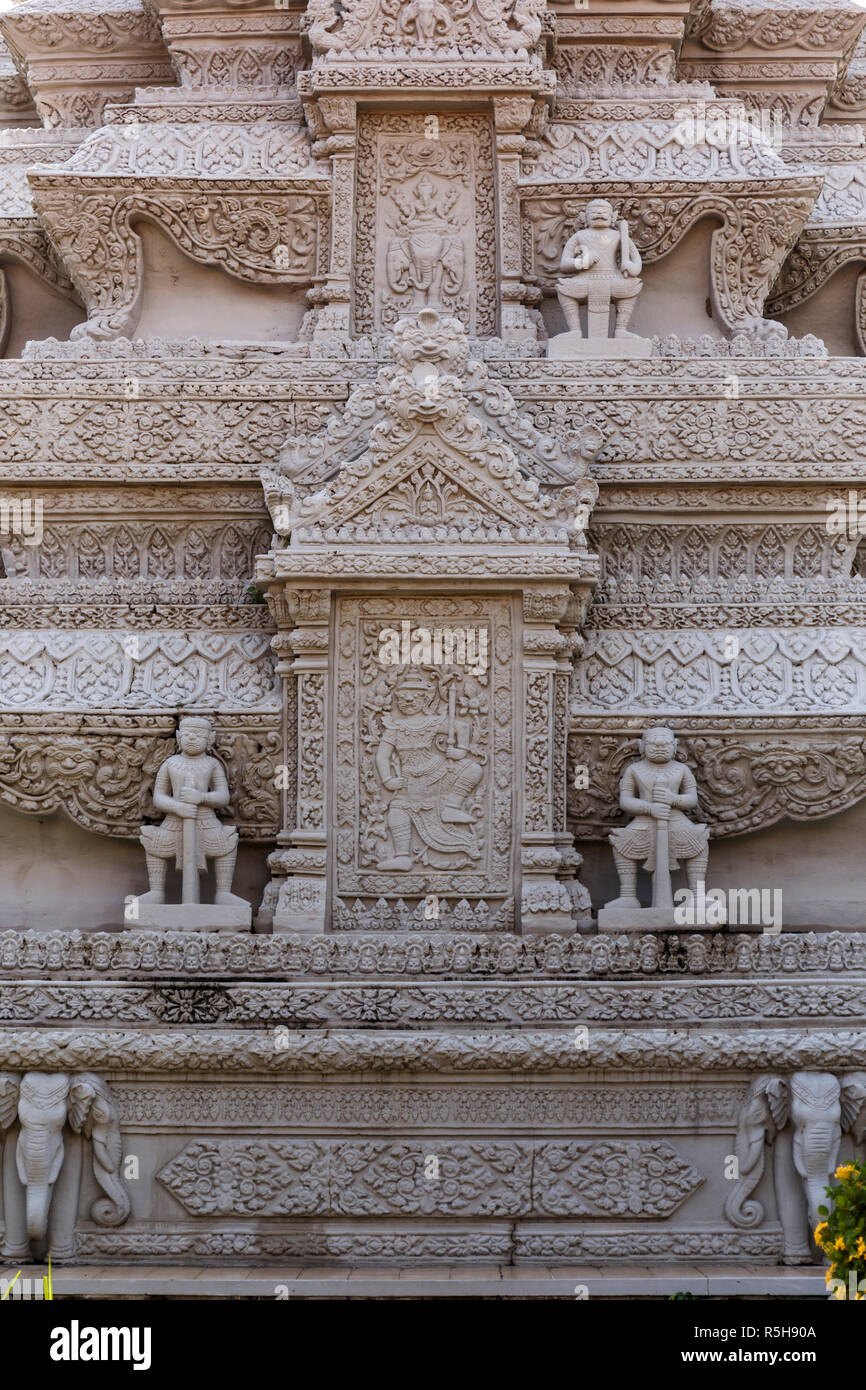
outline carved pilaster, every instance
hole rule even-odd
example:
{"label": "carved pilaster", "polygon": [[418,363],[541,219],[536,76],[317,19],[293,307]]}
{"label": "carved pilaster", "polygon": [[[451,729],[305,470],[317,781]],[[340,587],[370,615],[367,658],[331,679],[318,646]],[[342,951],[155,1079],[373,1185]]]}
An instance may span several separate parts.
{"label": "carved pilaster", "polygon": [[286,778],[284,834],[279,839],[290,846],[272,857],[272,869],[287,876],[281,884],[273,919],[274,931],[323,931],[326,919],[326,866],[328,834],[326,751],[328,746],[327,715],[329,671],[330,590],[324,589],[287,589],[286,598],[294,623],[290,634],[280,634],[284,648],[295,653],[290,665],[281,661],[277,669],[285,678],[285,752],[288,774]]}
{"label": "carved pilaster", "polygon": [[494,99],[499,258],[499,308],[500,330],[503,340],[536,339],[536,327],[526,305],[527,287],[522,281],[522,255],[519,190],[521,152],[526,142],[525,130],[533,115],[534,101],[530,96]]}
{"label": "carved pilaster", "polygon": [[315,341],[342,341],[348,338],[351,325],[351,281],[354,220],[354,193],[356,158],[356,103],[348,97],[321,97],[316,104],[319,121],[328,133],[321,143],[322,149],[331,158],[332,178],[332,206],[329,267],[325,283],[317,296],[323,300],[314,332]]}
{"label": "carved pilaster", "polygon": [[561,868],[573,868],[571,862],[564,866],[565,731],[564,708],[572,643],[559,626],[569,609],[570,591],[564,586],[529,588],[523,593],[524,787],[523,825],[521,843],[522,892],[521,897],[521,926],[524,933],[574,931],[573,899],[557,875]]}

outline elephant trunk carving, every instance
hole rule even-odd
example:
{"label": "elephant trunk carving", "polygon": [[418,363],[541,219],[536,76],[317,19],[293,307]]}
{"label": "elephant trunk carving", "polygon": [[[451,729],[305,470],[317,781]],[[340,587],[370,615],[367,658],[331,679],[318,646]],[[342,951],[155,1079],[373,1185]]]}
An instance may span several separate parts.
{"label": "elephant trunk carving", "polygon": [[824,1190],[830,1184],[837,1164],[842,1133],[849,1132],[855,1143],[861,1142],[866,1131],[866,1073],[851,1073],[839,1079],[826,1072],[796,1072],[789,1079],[765,1074],[754,1079],[741,1106],[736,1142],[738,1175],[725,1204],[725,1214],[732,1224],[745,1228],[757,1226],[765,1220],[762,1206],[751,1197],[763,1175],[768,1144],[775,1147],[774,1182],[778,1212],[783,1232],[783,1262],[800,1264],[814,1258],[809,1230],[819,1223],[818,1205],[832,1205]]}
{"label": "elephant trunk carving", "polygon": [[814,1229],[819,1220],[817,1207],[827,1201],[825,1190],[836,1167],[841,1136],[841,1117],[840,1086],[835,1077],[826,1073],[797,1073],[791,1079],[791,1113],[794,1126],[793,1160],[797,1172],[803,1181],[807,1200],[810,1225]]}
{"label": "elephant trunk carving", "polygon": [[20,1129],[16,1150],[16,1161],[19,1178],[26,1190],[26,1229],[30,1241],[42,1241],[47,1235],[49,1209],[53,1192],[64,1158],[63,1126],[66,1120],[69,1079],[66,1075],[33,1073],[23,1077],[19,1095],[18,1114]]}
{"label": "elephant trunk carving", "polygon": [[3,1254],[20,1257],[28,1242],[39,1245],[47,1240],[50,1252],[57,1258],[70,1258],[74,1253],[74,1230],[79,1200],[83,1141],[89,1139],[94,1177],[105,1195],[93,1202],[90,1216],[100,1225],[121,1225],[130,1213],[130,1199],[121,1177],[122,1145],[117,1111],[105,1082],[95,1075],[28,1073],[24,1075],[0,1074],[0,1131],[7,1131],[3,1156],[3,1181],[6,1235]]}

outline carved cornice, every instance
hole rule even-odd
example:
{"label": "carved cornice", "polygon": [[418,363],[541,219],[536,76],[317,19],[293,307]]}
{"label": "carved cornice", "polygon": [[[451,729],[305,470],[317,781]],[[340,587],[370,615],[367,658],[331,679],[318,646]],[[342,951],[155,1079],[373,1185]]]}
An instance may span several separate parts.
{"label": "carved cornice", "polygon": [[770,0],[701,0],[693,9],[687,25],[687,45],[698,44],[713,52],[776,51],[782,53],[799,50],[811,54],[829,51],[841,55],[853,47],[866,21],[866,17],[844,0],[784,0],[775,4]]}
{"label": "carved cornice", "polygon": [[555,78],[542,70],[540,53],[546,0],[471,0],[457,7],[447,0],[432,8],[415,4],[395,5],[392,0],[350,0],[338,9],[332,0],[310,0],[303,24],[313,52],[312,69],[300,77],[299,86],[304,94],[389,88],[397,96],[412,89],[432,91],[517,89],[552,92]]}
{"label": "carved cornice", "polygon": [[137,0],[101,0],[89,6],[78,0],[26,0],[0,16],[0,30],[35,99],[37,109],[47,126],[91,126],[100,124],[107,100],[131,100],[136,84],[175,85],[176,79],[156,21]]}

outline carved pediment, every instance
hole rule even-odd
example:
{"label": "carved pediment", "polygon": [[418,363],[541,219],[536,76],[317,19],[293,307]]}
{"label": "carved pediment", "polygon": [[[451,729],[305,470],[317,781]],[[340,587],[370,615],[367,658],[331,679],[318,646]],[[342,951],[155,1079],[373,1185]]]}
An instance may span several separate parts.
{"label": "carved pediment", "polygon": [[475,544],[479,541],[523,545],[582,546],[582,530],[597,491],[588,471],[588,460],[602,445],[601,435],[589,428],[561,444],[544,435],[520,415],[509,392],[488,382],[482,364],[468,364],[468,341],[460,323],[424,310],[417,319],[398,323],[391,345],[398,366],[381,371],[374,391],[367,386],[354,393],[343,416],[310,441],[292,440],[281,456],[282,473],[267,469],[262,480],[276,531],[296,546],[312,544],[409,543]]}

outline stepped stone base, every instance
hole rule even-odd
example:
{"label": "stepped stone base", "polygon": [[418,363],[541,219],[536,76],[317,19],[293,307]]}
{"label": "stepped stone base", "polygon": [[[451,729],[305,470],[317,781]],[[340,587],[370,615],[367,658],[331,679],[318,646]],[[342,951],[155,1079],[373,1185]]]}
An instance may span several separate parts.
{"label": "stepped stone base", "polygon": [[[484,1296],[562,1296],[573,1265],[647,1281],[647,1270],[665,1264],[660,1284],[604,1283],[611,1296],[662,1296],[681,1287],[680,1269],[729,1260],[719,1278],[775,1266],[779,1289],[805,1290],[814,1258],[805,1185],[785,1156],[793,1142],[827,1142],[827,1170],[852,1154],[858,1099],[866,1088],[866,936],[842,933],[770,937],[717,932],[522,937],[506,933],[357,933],[281,936],[202,933],[0,933],[0,1043],[4,1093],[38,1094],[41,1084],[84,1104],[93,1092],[124,1160],[132,1207],[125,1219],[101,1226],[96,1172],[85,1168],[78,1202],[53,1213],[55,1248],[74,1252],[54,1262],[57,1279],[152,1277],[154,1295],[170,1281],[189,1280],[189,1297],[256,1272],[255,1296],[271,1297],[280,1270],[295,1269],[305,1296],[394,1296],[381,1288],[391,1279],[401,1296],[426,1297],[446,1280]],[[0,1256],[8,1265],[27,1240],[14,1194],[6,1204]],[[752,1167],[743,1136],[752,1136],[768,1094],[777,1116]],[[307,1270],[322,1270],[322,1292],[309,1293]],[[727,1177],[728,1155],[740,1154],[739,1178]],[[76,1142],[72,1111],[63,1142]],[[14,1159],[7,1132],[3,1163]]]}

